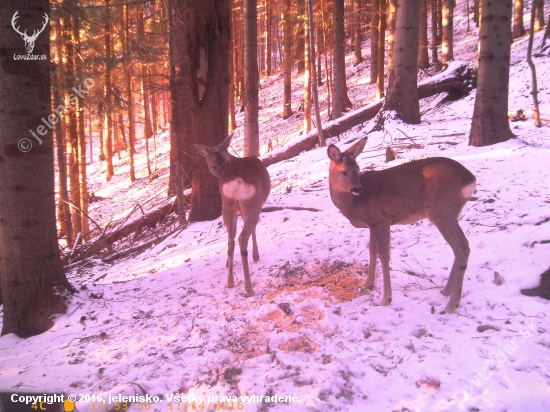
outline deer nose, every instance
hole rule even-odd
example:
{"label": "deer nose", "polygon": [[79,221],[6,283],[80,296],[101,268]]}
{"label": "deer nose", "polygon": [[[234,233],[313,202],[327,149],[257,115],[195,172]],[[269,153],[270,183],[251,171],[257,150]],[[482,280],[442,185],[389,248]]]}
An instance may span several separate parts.
{"label": "deer nose", "polygon": [[358,186],[360,187],[355,187],[350,190],[353,195],[360,195],[362,192],[362,187]]}

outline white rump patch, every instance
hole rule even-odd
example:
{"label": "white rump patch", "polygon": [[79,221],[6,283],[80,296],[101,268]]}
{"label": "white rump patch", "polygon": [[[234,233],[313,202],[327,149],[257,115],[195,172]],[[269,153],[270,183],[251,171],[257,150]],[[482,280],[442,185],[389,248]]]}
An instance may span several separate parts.
{"label": "white rump patch", "polygon": [[225,197],[237,200],[244,200],[249,199],[254,196],[255,192],[254,186],[246,184],[242,179],[238,178],[234,180],[226,183],[222,186],[222,190]]}
{"label": "white rump patch", "polygon": [[462,188],[462,189],[461,193],[464,199],[469,199],[474,192],[476,188],[476,183],[475,181],[470,184]]}

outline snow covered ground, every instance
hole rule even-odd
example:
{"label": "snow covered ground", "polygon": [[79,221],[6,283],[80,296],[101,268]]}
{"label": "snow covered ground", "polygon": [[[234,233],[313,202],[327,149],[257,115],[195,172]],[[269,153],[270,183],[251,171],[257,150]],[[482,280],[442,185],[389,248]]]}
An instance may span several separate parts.
{"label": "snow covered ground", "polygon": [[[142,394],[159,397],[150,410],[223,410],[330,411],[546,411],[550,410],[550,321],[548,300],[523,296],[519,289],[537,286],[540,274],[550,266],[550,127],[535,128],[531,119],[530,71],[525,61],[526,38],[513,46],[510,92],[510,110],[524,109],[528,120],[511,124],[517,139],[479,149],[466,145],[476,91],[456,103],[437,105],[441,96],[422,102],[422,124],[413,126],[389,121],[384,132],[370,133],[368,145],[358,159],[360,166],[380,169],[425,156],[446,156],[462,162],[477,178],[477,201],[468,202],[459,221],[472,247],[460,307],[454,315],[440,315],[448,300],[440,294],[454,256],[436,228],[427,221],[392,228],[392,306],[380,307],[382,283],[379,265],[375,290],[364,295],[360,290],[366,279],[368,256],[368,230],[354,229],[331,202],[328,191],[328,159],[323,147],[269,167],[273,189],[266,205],[284,208],[263,214],[257,228],[261,260],[250,265],[256,297],[245,298],[240,259],[236,256],[236,288],[225,289],[227,233],[220,220],[192,224],[185,230],[140,255],[107,265],[98,260],[69,272],[69,279],[78,289],[66,315],[58,317],[52,330],[27,340],[8,335],[0,338],[0,390],[11,392],[56,392],[107,396]],[[550,58],[537,58],[542,116],[550,116]],[[386,145],[415,143],[422,148],[397,149],[398,159],[388,164],[384,162]],[[371,128],[366,124],[362,131],[354,130],[333,141],[342,149]],[[121,196],[111,184],[101,189],[99,169],[95,171],[97,195]],[[100,410],[100,403],[77,402],[79,411]],[[136,182],[145,197],[149,192],[146,181]],[[160,154],[167,152],[166,139],[161,139]],[[129,410],[139,410],[149,405],[132,404]],[[116,182],[126,189],[129,183],[120,177]],[[219,403],[221,395],[230,397],[227,404]],[[180,404],[169,398],[179,392]],[[105,408],[115,410],[117,405],[105,403]]]}

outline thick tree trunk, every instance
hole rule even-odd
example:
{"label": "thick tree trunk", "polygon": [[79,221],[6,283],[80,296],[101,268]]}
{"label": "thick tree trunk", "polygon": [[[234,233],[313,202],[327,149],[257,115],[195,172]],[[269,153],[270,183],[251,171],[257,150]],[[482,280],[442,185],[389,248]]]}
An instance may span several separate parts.
{"label": "thick tree trunk", "polygon": [[[21,337],[27,337],[43,333],[54,325],[50,315],[66,312],[66,303],[61,294],[72,289],[65,276],[57,244],[55,209],[53,141],[51,131],[40,121],[51,115],[50,60],[11,60],[13,55],[26,54],[21,37],[17,35],[9,24],[1,24],[0,29],[0,48],[5,54],[0,76],[0,154],[0,245],[0,301],[3,306],[3,322],[2,335],[13,333]],[[29,0],[23,3],[16,0],[4,0],[0,8],[0,21],[9,22],[15,10],[27,18],[26,23],[38,27],[42,26],[44,13],[50,14],[48,0]],[[50,30],[47,24],[43,34],[36,39],[34,50],[35,55],[50,55]],[[41,143],[29,134],[29,129],[40,136]]]}
{"label": "thick tree trunk", "polygon": [[362,9],[361,0],[355,0],[354,3],[354,65],[360,64],[363,60],[361,52],[361,40],[362,34],[361,13]]}
{"label": "thick tree trunk", "polygon": [[442,0],[442,63],[444,64],[449,61],[454,59],[453,46],[453,22],[454,14],[455,0]]}
{"label": "thick tree trunk", "polygon": [[259,156],[259,122],[258,118],[259,106],[258,88],[259,80],[257,54],[257,38],[258,34],[257,25],[257,0],[243,0],[244,32],[244,76],[245,98],[244,137],[244,156]]}
{"label": "thick tree trunk", "polygon": [[398,0],[396,17],[395,42],[393,53],[393,62],[389,77],[388,92],[383,110],[394,110],[403,121],[410,124],[420,124],[419,99],[417,85],[417,63],[419,39],[419,28],[420,0]]}
{"label": "thick tree trunk", "polygon": [[388,58],[388,73],[390,72],[393,63],[392,59],[394,42],[395,28],[395,19],[397,4],[397,0],[388,0],[387,3],[388,27]]}
{"label": "thick tree trunk", "polygon": [[523,22],[524,12],[524,0],[514,0],[514,15],[513,28],[512,35],[514,39],[523,36],[525,33]]}
{"label": "thick tree trunk", "polygon": [[[177,4],[179,16],[183,16],[179,32],[181,33],[182,45],[180,53],[185,55],[178,59],[177,63],[184,76],[182,79],[184,90],[186,86],[192,96],[186,101],[191,114],[190,124],[191,132],[183,150],[193,157],[192,196],[189,220],[194,221],[211,220],[221,216],[221,199],[218,186],[218,179],[209,172],[203,157],[187,147],[195,142],[209,146],[214,146],[220,143],[227,137],[228,123],[229,81],[229,55],[231,51],[230,34],[231,21],[230,16],[231,0],[181,0]],[[184,159],[183,165],[185,170],[190,159]],[[189,68],[180,68],[189,63]]]}
{"label": "thick tree trunk", "polygon": [[344,87],[343,82],[345,70],[344,51],[344,0],[334,0],[334,18],[333,22],[334,26],[333,64],[333,89],[332,110],[333,120],[343,115],[343,97]]}
{"label": "thick tree trunk", "polygon": [[421,0],[420,18],[419,35],[419,45],[418,66],[421,68],[426,68],[430,66],[429,60],[428,39],[428,35],[427,2],[429,0]]}
{"label": "thick tree trunk", "polygon": [[513,137],[509,124],[508,115],[508,100],[509,82],[511,35],[512,0],[504,0],[497,2],[490,0],[483,0],[480,32],[478,80],[469,144],[475,146],[485,146],[505,141]]}
{"label": "thick tree trunk", "polygon": [[283,119],[287,119],[292,115],[291,102],[291,79],[292,59],[291,38],[292,32],[291,17],[290,13],[291,5],[291,0],[283,0],[283,60],[284,96]]}

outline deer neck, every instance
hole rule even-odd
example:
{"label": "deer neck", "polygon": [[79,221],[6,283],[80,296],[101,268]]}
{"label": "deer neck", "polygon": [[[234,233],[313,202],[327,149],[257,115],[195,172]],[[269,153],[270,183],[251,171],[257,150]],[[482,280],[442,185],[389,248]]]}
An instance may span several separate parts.
{"label": "deer neck", "polygon": [[354,195],[350,192],[346,192],[338,190],[332,187],[329,181],[329,186],[330,194],[333,204],[338,208],[345,217],[349,219],[352,211],[353,199]]}

